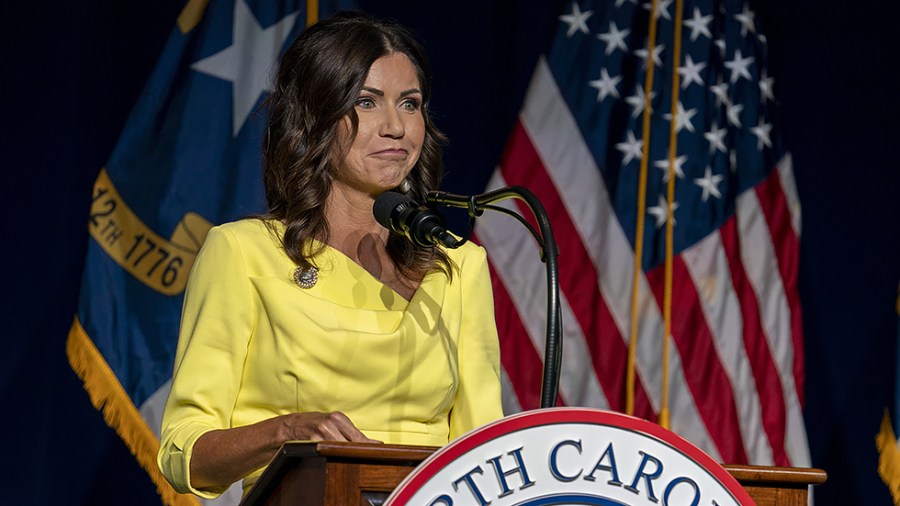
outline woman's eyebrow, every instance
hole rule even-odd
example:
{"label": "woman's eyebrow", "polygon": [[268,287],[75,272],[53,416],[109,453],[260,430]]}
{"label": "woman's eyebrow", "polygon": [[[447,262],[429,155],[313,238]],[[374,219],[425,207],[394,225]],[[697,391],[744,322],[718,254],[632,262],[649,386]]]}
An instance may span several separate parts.
{"label": "woman's eyebrow", "polygon": [[[383,96],[386,94],[382,90],[372,87],[367,86],[363,86],[361,90],[367,91],[378,96]],[[400,93],[400,96],[403,97],[413,94],[422,94],[421,90],[418,88],[410,88],[412,89],[405,90]]]}

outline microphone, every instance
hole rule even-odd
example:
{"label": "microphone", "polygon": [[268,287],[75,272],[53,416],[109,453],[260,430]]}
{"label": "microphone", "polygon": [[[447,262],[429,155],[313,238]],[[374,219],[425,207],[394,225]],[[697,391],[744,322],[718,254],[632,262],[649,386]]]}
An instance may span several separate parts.
{"label": "microphone", "polygon": [[431,247],[439,244],[449,248],[457,248],[460,244],[447,230],[445,221],[442,216],[435,211],[423,205],[418,204],[403,194],[393,191],[387,191],[377,197],[373,206],[373,213],[378,223],[392,232],[407,238],[419,247]]}

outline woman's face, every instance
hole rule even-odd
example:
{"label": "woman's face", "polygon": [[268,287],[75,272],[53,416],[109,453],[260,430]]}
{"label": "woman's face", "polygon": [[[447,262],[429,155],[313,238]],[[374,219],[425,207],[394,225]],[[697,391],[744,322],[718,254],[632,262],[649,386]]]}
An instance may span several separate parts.
{"label": "woman's face", "polygon": [[425,128],[422,107],[423,96],[415,68],[406,55],[398,52],[378,59],[371,65],[365,83],[354,106],[358,117],[358,128],[355,138],[350,139],[352,125],[349,117],[344,117],[339,132],[340,144],[343,148],[343,163],[339,163],[335,175],[335,184],[374,196],[399,185],[415,164],[420,154],[425,134]]}

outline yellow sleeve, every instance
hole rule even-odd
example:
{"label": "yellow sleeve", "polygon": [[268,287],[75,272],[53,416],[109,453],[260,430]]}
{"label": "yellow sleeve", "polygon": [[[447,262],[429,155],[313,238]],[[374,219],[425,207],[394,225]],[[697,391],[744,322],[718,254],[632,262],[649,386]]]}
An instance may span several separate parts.
{"label": "yellow sleeve", "polygon": [[182,493],[191,492],[205,498],[214,498],[226,490],[197,490],[190,486],[190,463],[193,446],[199,437],[208,431],[230,427],[234,405],[241,382],[242,370],[254,324],[254,300],[240,247],[232,233],[217,227],[210,230],[190,275],[186,290],[171,389],[163,415],[158,463],[160,469],[176,490]]}
{"label": "yellow sleeve", "polygon": [[500,356],[499,343],[495,320],[491,283],[485,250],[480,247],[473,247],[470,254],[466,255],[459,271],[460,281],[462,285],[462,317],[458,347],[459,365],[459,384],[450,417],[450,441],[473,429],[502,417],[500,374]]}

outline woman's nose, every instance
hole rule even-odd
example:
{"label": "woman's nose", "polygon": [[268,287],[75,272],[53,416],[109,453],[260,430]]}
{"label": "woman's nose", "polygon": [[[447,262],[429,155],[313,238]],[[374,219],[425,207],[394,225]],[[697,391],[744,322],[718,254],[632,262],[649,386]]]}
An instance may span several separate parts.
{"label": "woman's nose", "polygon": [[405,133],[405,127],[399,111],[393,108],[386,108],[382,118],[380,129],[380,136],[396,138],[402,137]]}

